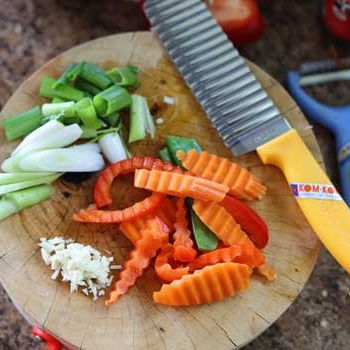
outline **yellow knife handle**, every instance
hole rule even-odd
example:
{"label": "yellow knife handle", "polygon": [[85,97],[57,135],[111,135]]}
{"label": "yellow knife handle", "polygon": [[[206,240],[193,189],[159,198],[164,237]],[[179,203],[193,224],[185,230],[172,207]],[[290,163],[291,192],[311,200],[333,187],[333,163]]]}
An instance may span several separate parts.
{"label": "yellow knife handle", "polygon": [[[335,259],[350,273],[350,209],[343,200],[339,200],[308,198],[302,198],[296,197],[297,202],[316,234]],[[333,185],[311,153],[297,132],[293,129],[258,148],[257,151],[264,164],[268,164],[276,166],[284,173],[289,184],[302,183],[326,185]],[[310,191],[310,186],[306,189]]]}

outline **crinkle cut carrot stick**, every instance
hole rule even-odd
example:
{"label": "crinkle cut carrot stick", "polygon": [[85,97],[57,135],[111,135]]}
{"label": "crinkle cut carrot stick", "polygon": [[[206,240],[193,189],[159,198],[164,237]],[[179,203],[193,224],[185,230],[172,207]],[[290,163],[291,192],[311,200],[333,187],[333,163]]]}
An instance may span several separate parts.
{"label": "crinkle cut carrot stick", "polygon": [[176,280],[169,284],[163,285],[160,291],[154,293],[153,296],[154,301],[160,304],[176,306],[185,306],[203,304],[207,304],[224,299],[226,297],[234,295],[238,291],[246,289],[249,285],[249,280],[252,270],[248,265],[233,263],[221,263],[212,266],[208,266],[201,270],[197,270],[194,274],[183,276],[180,280]]}
{"label": "crinkle cut carrot stick", "polygon": [[155,217],[147,221],[145,228],[141,231],[141,238],[136,242],[136,246],[132,251],[128,260],[124,265],[124,269],[120,274],[118,281],[114,283],[108,300],[106,300],[106,306],[110,305],[117,301],[121,296],[127,292],[130,287],[134,285],[136,281],[143,273],[145,269],[149,266],[151,259],[155,257],[159,249],[165,245],[169,237],[169,231],[166,226],[159,218]]}
{"label": "crinkle cut carrot stick", "polygon": [[157,256],[154,267],[157,274],[160,278],[167,282],[170,282],[180,278],[185,275],[189,273],[189,267],[180,266],[175,268],[171,266],[169,261],[173,256],[174,252],[174,248],[172,244],[167,244],[162,247],[161,251]]}
{"label": "crinkle cut carrot stick", "polygon": [[202,254],[189,264],[190,271],[198,270],[206,266],[224,262],[233,262],[237,263],[246,264],[251,267],[255,267],[259,266],[263,264],[265,260],[263,253],[258,250],[253,244],[241,243],[243,244],[238,244],[231,247],[221,248]]}
{"label": "crinkle cut carrot stick", "polygon": [[277,277],[277,272],[269,265],[265,263],[257,267],[257,269],[256,269],[259,274],[263,276],[269,281],[274,281]]}
{"label": "crinkle cut carrot stick", "polygon": [[260,200],[266,191],[266,187],[262,184],[260,180],[243,167],[224,158],[222,158],[204,151],[200,153],[194,149],[186,153],[182,151],[178,151],[176,154],[178,158],[182,161],[183,166],[193,175],[200,177],[226,185],[230,188],[229,193],[239,199],[251,200],[256,198]]}
{"label": "crinkle cut carrot stick", "polygon": [[196,250],[193,247],[193,242],[191,238],[191,231],[188,229],[189,221],[186,216],[187,214],[187,209],[184,198],[178,198],[177,202],[176,221],[174,225],[175,229],[175,232],[173,236],[174,240],[174,259],[183,262],[187,262],[192,261],[196,258],[197,254]]}
{"label": "crinkle cut carrot stick", "polygon": [[135,245],[138,239],[140,239],[142,230],[146,227],[147,221],[148,220],[155,216],[159,217],[170,230],[170,231],[174,231],[174,224],[176,219],[175,214],[176,216],[176,208],[174,202],[168,198],[165,198],[161,204],[153,213],[143,217],[140,217],[130,221],[122,222],[119,227],[123,234]]}
{"label": "crinkle cut carrot stick", "polygon": [[219,202],[223,200],[228,190],[227,186],[208,180],[188,175],[164,171],[153,170],[151,171],[142,169],[135,171],[134,185],[137,187],[160,193],[182,197],[189,197],[206,201],[210,201]]}
{"label": "crinkle cut carrot stick", "polygon": [[253,244],[248,237],[244,231],[242,231],[241,227],[227,211],[224,207],[214,202],[206,202],[198,200],[194,200],[193,209],[198,216],[204,224],[212,230],[217,237],[227,245],[232,246],[239,243],[246,242]]}
{"label": "crinkle cut carrot stick", "polygon": [[159,159],[148,157],[136,157],[120,161],[109,166],[101,172],[96,182],[94,190],[94,196],[95,202],[98,208],[108,205],[112,203],[111,193],[111,187],[114,179],[120,175],[131,173],[138,169],[155,169],[162,170],[166,171],[183,172],[180,168],[175,166],[171,163],[165,162]]}

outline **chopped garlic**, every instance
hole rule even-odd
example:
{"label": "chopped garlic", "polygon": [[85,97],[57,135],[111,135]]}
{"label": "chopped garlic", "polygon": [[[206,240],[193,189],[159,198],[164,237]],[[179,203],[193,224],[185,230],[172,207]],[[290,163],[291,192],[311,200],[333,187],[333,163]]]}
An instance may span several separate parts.
{"label": "chopped garlic", "polygon": [[173,97],[165,96],[164,97],[163,101],[165,104],[172,105],[175,103],[175,99]]}
{"label": "chopped garlic", "polygon": [[156,119],[156,124],[159,125],[163,124],[164,123],[164,119],[160,117]]}
{"label": "chopped garlic", "polygon": [[[91,247],[76,243],[72,240],[66,240],[61,237],[56,237],[52,239],[40,238],[41,255],[46,265],[50,265],[51,269],[54,271],[51,277],[55,281],[61,273],[62,281],[70,282],[70,292],[76,292],[81,287],[85,287],[82,291],[85,295],[93,294],[93,301],[105,293],[104,289],[112,283],[113,276],[110,276],[110,265],[114,258],[104,256],[97,250]],[[114,265],[114,267],[119,267],[119,265]]]}

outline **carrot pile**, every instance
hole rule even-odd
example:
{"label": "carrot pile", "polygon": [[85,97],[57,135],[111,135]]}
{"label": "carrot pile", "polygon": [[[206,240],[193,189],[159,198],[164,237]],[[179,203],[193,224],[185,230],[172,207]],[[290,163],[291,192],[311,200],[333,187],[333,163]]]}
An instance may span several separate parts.
{"label": "carrot pile", "polygon": [[[268,241],[268,230],[266,224],[255,211],[240,200],[261,199],[267,188],[251,173],[237,164],[206,152],[200,152],[198,147],[190,148],[191,143],[187,142],[188,147],[177,149],[175,163],[183,168],[161,160],[147,157],[130,159],[112,164],[101,173],[96,183],[94,191],[95,204],[74,215],[74,220],[82,222],[107,223],[117,223],[121,232],[133,243],[133,248],[123,270],[112,286],[106,305],[113,304],[132,287],[154,259],[154,268],[157,275],[165,283],[158,292],[154,292],[153,297],[156,303],[175,306],[195,305],[214,302],[233,295],[237,292],[248,288],[251,274],[255,271],[263,275],[270,281],[277,277],[275,271],[266,264],[265,257],[260,249],[265,247]],[[150,197],[123,210],[100,209],[112,202],[110,191],[113,181],[117,176],[135,171],[134,186],[151,191]],[[199,236],[213,234],[218,242],[209,252],[198,243],[208,238]],[[196,215],[201,224],[201,228],[196,228],[192,215]]]}

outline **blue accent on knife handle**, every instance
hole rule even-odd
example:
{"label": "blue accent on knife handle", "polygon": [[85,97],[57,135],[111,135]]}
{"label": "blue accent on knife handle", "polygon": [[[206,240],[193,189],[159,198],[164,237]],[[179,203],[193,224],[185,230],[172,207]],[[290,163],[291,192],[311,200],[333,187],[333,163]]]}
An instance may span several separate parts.
{"label": "blue accent on knife handle", "polygon": [[286,84],[289,91],[306,115],[319,123],[328,129],[334,134],[336,141],[336,146],[338,155],[340,179],[341,179],[342,193],[344,199],[350,207],[350,156],[343,154],[343,159],[341,156],[342,151],[345,152],[350,149],[347,145],[350,145],[350,105],[334,107],[323,104],[317,101],[304,91],[302,87],[299,84],[300,75],[297,71],[292,71],[287,74]]}

